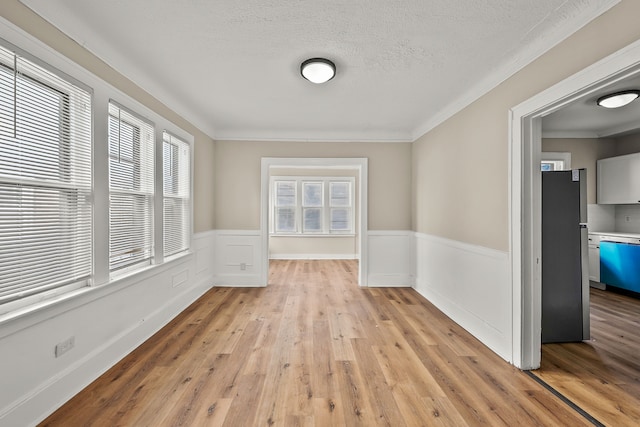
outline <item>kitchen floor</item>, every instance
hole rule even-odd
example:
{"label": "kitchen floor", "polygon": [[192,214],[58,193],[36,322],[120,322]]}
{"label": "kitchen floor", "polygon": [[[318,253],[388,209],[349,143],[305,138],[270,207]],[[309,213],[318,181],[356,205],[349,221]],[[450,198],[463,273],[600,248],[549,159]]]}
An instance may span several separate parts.
{"label": "kitchen floor", "polygon": [[532,372],[602,424],[610,426],[640,426],[640,299],[634,298],[608,291],[591,288],[591,340],[580,343],[558,344],[546,344],[542,346],[542,361],[540,369]]}

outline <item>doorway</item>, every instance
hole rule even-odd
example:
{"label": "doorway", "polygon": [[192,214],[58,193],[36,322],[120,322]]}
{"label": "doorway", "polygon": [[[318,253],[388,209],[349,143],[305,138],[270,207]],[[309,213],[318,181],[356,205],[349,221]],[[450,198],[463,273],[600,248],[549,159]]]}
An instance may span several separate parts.
{"label": "doorway", "polygon": [[358,285],[367,287],[368,279],[367,271],[368,251],[367,227],[368,160],[364,158],[262,158],[261,165],[261,218],[260,223],[261,245],[262,282],[266,284],[268,280],[269,260],[270,204],[270,189],[271,171],[293,169],[302,170],[338,170],[353,171],[355,180],[355,204],[358,208],[355,213],[354,221],[356,245],[359,254],[358,273]]}
{"label": "doorway", "polygon": [[593,95],[598,90],[612,86],[621,81],[640,75],[640,41],[606,58],[511,109],[510,116],[510,242],[513,301],[513,360],[515,365],[522,369],[534,369],[540,367],[541,351],[541,176],[540,166],[542,118],[579,99]]}

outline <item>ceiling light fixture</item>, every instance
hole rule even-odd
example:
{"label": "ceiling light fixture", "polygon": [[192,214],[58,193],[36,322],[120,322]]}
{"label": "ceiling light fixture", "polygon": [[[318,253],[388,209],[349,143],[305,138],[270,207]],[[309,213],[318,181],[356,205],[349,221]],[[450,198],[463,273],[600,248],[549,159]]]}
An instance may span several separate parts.
{"label": "ceiling light fixture", "polygon": [[306,79],[313,83],[318,84],[324,83],[330,80],[335,76],[336,70],[335,64],[330,60],[323,58],[311,58],[302,62],[300,69],[301,75]]}
{"label": "ceiling light fixture", "polygon": [[607,108],[618,108],[626,105],[630,103],[636,99],[640,96],[640,90],[628,90],[624,91],[618,92],[599,97],[597,101],[597,105]]}

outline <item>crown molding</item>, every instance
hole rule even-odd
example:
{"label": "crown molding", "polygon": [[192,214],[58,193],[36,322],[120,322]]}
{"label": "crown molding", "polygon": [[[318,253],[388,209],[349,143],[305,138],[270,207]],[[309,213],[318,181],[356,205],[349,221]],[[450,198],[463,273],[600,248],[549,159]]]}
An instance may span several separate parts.
{"label": "crown molding", "polygon": [[462,110],[486,94],[511,77],[526,66],[566,39],[596,18],[618,4],[622,0],[607,0],[599,3],[588,8],[572,21],[572,25],[557,25],[554,31],[549,32],[543,37],[539,37],[518,53],[517,57],[510,61],[503,64],[492,73],[475,85],[468,91],[441,109],[439,113],[427,119],[413,131],[412,136],[414,141],[418,139]]}

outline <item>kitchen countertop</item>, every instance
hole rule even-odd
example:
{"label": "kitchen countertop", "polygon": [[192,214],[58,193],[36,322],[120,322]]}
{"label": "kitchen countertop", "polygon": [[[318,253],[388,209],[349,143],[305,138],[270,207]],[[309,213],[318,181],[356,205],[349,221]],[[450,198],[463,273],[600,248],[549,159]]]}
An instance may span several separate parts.
{"label": "kitchen countertop", "polygon": [[589,231],[588,233],[590,234],[601,235],[616,237],[621,237],[636,238],[640,239],[640,233],[620,232],[603,232]]}

